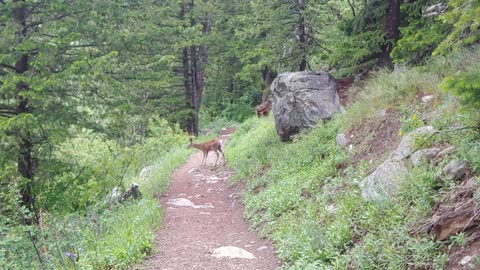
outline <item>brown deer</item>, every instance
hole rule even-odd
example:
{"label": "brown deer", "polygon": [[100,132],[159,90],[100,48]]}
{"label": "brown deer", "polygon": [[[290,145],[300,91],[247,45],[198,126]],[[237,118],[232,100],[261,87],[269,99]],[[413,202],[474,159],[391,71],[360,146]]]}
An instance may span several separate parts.
{"label": "brown deer", "polygon": [[217,156],[214,166],[216,166],[219,158],[219,152],[222,156],[223,160],[223,165],[225,165],[225,157],[223,152],[222,147],[221,141],[217,138],[215,138],[209,141],[201,143],[195,144],[194,145],[193,140],[190,136],[190,143],[187,147],[187,149],[190,148],[196,148],[202,151],[203,155],[202,165],[200,166],[206,166],[206,162],[208,154],[211,151],[215,152]]}
{"label": "brown deer", "polygon": [[258,118],[262,117],[261,116],[261,115],[266,116],[268,116],[268,114],[271,109],[272,105],[272,101],[271,100],[267,100],[263,102],[260,105],[256,106],[256,110]]}

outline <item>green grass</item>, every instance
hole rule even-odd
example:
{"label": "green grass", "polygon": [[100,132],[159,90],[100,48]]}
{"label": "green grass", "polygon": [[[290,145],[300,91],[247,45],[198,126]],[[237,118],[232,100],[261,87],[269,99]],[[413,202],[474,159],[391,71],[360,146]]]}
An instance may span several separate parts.
{"label": "green grass", "polygon": [[[54,182],[44,184],[45,195],[39,194],[38,201],[45,201],[44,225],[43,232],[36,226],[11,226],[7,220],[0,219],[0,269],[127,269],[133,264],[141,262],[144,257],[154,251],[154,230],[161,224],[162,212],[157,196],[165,191],[173,171],[185,161],[190,153],[186,148],[188,137],[184,134],[167,128],[156,137],[148,138],[144,144],[127,147],[123,147],[111,141],[105,141],[94,138],[76,138],[64,144],[61,151],[57,152],[58,159],[65,161],[74,160],[78,167],[64,173]],[[112,205],[108,198],[110,191],[117,186],[129,187],[132,182],[139,182],[143,199]],[[147,181],[141,182],[137,175],[146,166],[153,166]],[[65,252],[78,255],[78,261],[73,261],[66,256]],[[42,263],[38,258],[35,247],[39,250]],[[43,246],[48,251],[43,253]]]}
{"label": "green grass", "polygon": [[[357,101],[350,106],[345,114],[336,121],[342,122],[342,127],[346,128],[354,126],[369,118],[374,118],[381,109],[396,110],[400,107],[404,110],[411,112],[417,109],[425,109],[421,105],[414,107],[411,105],[417,103],[418,95],[422,95],[433,94],[441,98],[432,106],[435,107],[450,103],[443,100],[450,99],[450,101],[455,103],[454,108],[457,110],[458,99],[451,100],[451,96],[440,89],[440,85],[444,77],[450,74],[454,74],[460,70],[476,70],[480,69],[480,47],[474,47],[473,49],[465,50],[447,57],[443,56],[439,56],[432,59],[423,66],[411,68],[405,68],[399,71],[391,73],[385,70],[374,72],[369,79],[362,83],[361,90],[357,97]],[[442,112],[438,109],[438,113]],[[447,116],[447,114],[441,114]]]}
{"label": "green grass", "polygon": [[[425,122],[441,130],[478,123],[480,118],[478,111],[460,107],[458,99],[450,94],[440,91],[438,85],[444,76],[460,68],[479,67],[480,57],[477,49],[447,58],[435,58],[425,66],[393,73],[379,72],[366,82],[357,101],[349,108],[346,114],[337,117],[332,121],[300,134],[291,143],[281,143],[275,131],[273,118],[260,119],[252,118],[243,123],[227,144],[226,151],[228,165],[237,171],[237,176],[232,182],[245,181],[244,201],[245,205],[245,216],[260,233],[272,240],[284,269],[441,269],[446,261],[447,245],[435,241],[430,235],[414,235],[410,233],[418,220],[427,216],[432,206],[443,198],[453,183],[448,183],[438,191],[434,178],[437,168],[425,167],[411,168],[409,173],[403,180],[399,194],[379,203],[365,202],[360,195],[359,182],[366,176],[365,169],[368,161],[360,162],[360,166],[337,171],[340,164],[348,164],[349,153],[336,146],[335,137],[339,132],[356,126],[366,120],[375,121],[379,110],[388,109],[403,122],[402,130],[409,131]],[[454,145],[458,149],[452,158],[465,159],[478,173],[480,152],[478,130],[465,130],[457,132],[445,132],[431,138],[421,145]],[[419,101],[418,94],[433,94],[437,97],[434,103],[426,105]]]}

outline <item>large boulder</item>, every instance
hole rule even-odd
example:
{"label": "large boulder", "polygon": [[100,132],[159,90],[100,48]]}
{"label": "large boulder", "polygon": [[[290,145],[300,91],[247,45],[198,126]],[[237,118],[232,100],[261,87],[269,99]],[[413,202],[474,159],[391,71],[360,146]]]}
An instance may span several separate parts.
{"label": "large boulder", "polygon": [[272,83],[271,88],[273,99],[273,112],[275,120],[276,130],[282,141],[290,140],[292,135],[297,133],[304,128],[311,128],[320,120],[326,120],[331,118],[335,113],[339,113],[342,109],[339,97],[336,92],[336,84],[334,79],[330,74],[323,72],[318,73],[314,72],[287,72],[279,75]]}

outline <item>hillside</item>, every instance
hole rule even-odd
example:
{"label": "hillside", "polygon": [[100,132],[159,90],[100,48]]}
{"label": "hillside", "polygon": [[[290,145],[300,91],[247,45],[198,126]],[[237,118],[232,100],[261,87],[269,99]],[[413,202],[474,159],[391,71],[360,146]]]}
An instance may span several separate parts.
{"label": "hillside", "polygon": [[[196,256],[176,245],[179,235],[172,229],[171,254],[178,248],[187,254],[182,258],[167,256],[174,268],[178,259],[192,268],[202,268],[193,258],[213,263],[203,268],[246,268],[237,257],[217,262],[213,250],[239,243],[235,250],[251,258],[270,258],[268,267],[300,269],[334,268],[339,269],[418,269],[468,267],[477,263],[478,205],[480,74],[480,0],[412,0],[240,0],[0,0],[0,269],[130,269],[154,256],[153,268],[162,268],[164,245],[158,237],[175,213],[195,221],[185,235],[201,227],[213,237],[193,238],[197,249]],[[298,72],[315,76],[321,74],[328,85],[327,106],[306,102],[297,107],[296,98],[282,103],[270,92],[271,85]],[[218,197],[212,197],[213,183],[202,183],[206,191],[167,193],[179,182],[195,188],[195,168],[200,158],[193,151],[220,153],[225,146],[228,169],[207,166],[200,171],[204,177],[217,177],[223,169],[229,174],[215,185]],[[290,140],[290,133],[299,127],[285,128],[280,142],[275,131],[273,118],[259,119],[253,115],[263,115],[280,106],[286,119],[307,119],[309,128]],[[323,119],[330,119],[334,112],[342,113],[318,127],[312,114],[296,118],[288,103],[295,104],[297,111],[332,109]],[[240,127],[226,145],[214,139],[233,126]],[[174,212],[164,198],[191,200]],[[195,206],[215,206],[215,201],[222,201],[208,219]],[[229,237],[231,233],[247,235],[248,221],[255,230],[246,238]],[[241,231],[224,231],[232,220]],[[232,189],[240,190],[245,212]],[[231,219],[215,218],[227,216],[233,204]],[[259,241],[256,231],[269,238]],[[170,228],[181,230],[181,225],[173,223]],[[225,182],[237,183],[229,189]],[[339,102],[348,109],[344,114]]]}
{"label": "hillside", "polygon": [[[478,128],[480,117],[478,110],[466,108],[460,105],[458,98],[439,88],[442,78],[461,70],[479,70],[480,50],[477,48],[446,57],[437,57],[416,68],[403,68],[392,73],[381,71],[371,73],[368,78],[350,88],[351,100],[347,107],[347,112],[334,118],[334,120],[300,134],[290,143],[281,143],[276,133],[272,117],[264,119],[251,118],[241,125],[227,145],[226,155],[230,166],[238,171],[234,183],[245,187],[243,198],[246,207],[245,216],[256,230],[272,240],[280,258],[289,269],[465,269],[458,262],[470,255],[472,267],[480,267],[478,228],[465,232],[453,233],[441,241],[432,234],[417,230],[434,213],[435,209],[451,202],[452,195],[471,178],[477,185],[456,202],[458,207],[465,200],[479,200],[478,177],[475,176],[480,167],[480,134]],[[379,201],[368,201],[362,198],[361,181],[376,169],[411,131],[423,126],[433,126],[438,132],[431,136],[417,137],[412,146],[417,149],[454,147],[454,151],[434,165],[428,162],[418,166],[408,163],[408,173],[402,177],[398,194]],[[457,178],[437,181],[435,175],[453,159],[467,163],[467,173]],[[347,133],[348,145],[343,149],[335,142],[338,133]],[[466,217],[478,223],[478,206]],[[433,100],[425,101],[422,97],[433,95]]]}

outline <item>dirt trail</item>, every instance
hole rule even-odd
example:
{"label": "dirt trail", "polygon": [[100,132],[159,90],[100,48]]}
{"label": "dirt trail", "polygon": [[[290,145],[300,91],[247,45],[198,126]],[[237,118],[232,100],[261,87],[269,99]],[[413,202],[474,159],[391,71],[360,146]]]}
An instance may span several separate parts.
{"label": "dirt trail", "polygon": [[[242,216],[243,207],[235,198],[235,192],[227,186],[227,180],[234,173],[223,167],[212,168],[216,156],[211,152],[207,162],[208,167],[200,167],[202,159],[202,153],[196,153],[190,157],[189,161],[183,166],[175,171],[168,190],[160,201],[165,210],[164,215],[164,224],[156,236],[157,248],[157,254],[147,259],[138,269],[162,269],[166,270],[207,269],[219,270],[238,269],[275,269],[279,265],[270,243],[248,230],[248,226]],[[222,136],[222,140],[228,139],[228,134]],[[222,253],[227,250],[227,254]]]}

